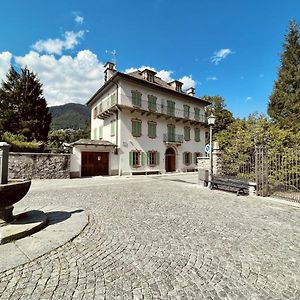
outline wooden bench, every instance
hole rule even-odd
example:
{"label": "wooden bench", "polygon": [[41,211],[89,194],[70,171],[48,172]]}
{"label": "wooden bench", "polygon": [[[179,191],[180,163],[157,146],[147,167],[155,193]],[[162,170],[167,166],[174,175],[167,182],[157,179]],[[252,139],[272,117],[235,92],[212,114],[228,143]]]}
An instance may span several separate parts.
{"label": "wooden bench", "polygon": [[247,181],[235,178],[233,178],[225,176],[219,176],[213,175],[212,178],[211,185],[211,189],[220,189],[233,192],[236,192],[237,196],[241,195],[239,194],[248,195],[249,193],[249,185]]}

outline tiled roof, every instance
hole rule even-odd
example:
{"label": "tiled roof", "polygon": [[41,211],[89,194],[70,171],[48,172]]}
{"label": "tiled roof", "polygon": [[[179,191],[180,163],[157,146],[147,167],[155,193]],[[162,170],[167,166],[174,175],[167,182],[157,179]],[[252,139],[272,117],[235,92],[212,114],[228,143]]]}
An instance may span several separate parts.
{"label": "tiled roof", "polygon": [[97,140],[85,139],[81,139],[79,140],[74,142],[70,145],[76,146],[74,145],[84,145],[101,146],[112,146],[110,147],[116,146],[116,145],[108,141],[102,140]]}

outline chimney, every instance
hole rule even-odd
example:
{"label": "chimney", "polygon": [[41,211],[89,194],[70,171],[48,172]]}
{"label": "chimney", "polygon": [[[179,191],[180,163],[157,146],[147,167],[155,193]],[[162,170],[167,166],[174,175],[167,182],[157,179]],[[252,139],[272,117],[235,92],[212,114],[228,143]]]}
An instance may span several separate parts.
{"label": "chimney", "polygon": [[187,89],[186,92],[187,94],[191,96],[195,96],[195,88],[193,87],[191,87]]}
{"label": "chimney", "polygon": [[116,72],[115,68],[115,64],[111,62],[107,62],[104,66],[105,80],[106,83],[114,74]]}
{"label": "chimney", "polygon": [[183,83],[177,80],[174,80],[174,81],[167,83],[171,86],[174,87],[176,91],[181,92],[182,92],[182,89]]}

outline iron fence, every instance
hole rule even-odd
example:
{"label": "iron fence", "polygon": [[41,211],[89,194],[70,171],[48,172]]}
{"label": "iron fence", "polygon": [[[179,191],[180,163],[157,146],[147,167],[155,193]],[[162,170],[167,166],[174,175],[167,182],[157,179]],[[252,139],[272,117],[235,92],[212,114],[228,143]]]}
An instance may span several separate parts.
{"label": "iron fence", "polygon": [[265,147],[260,146],[255,148],[255,152],[248,154],[237,154],[233,155],[229,158],[225,156],[221,163],[221,174],[234,177],[246,179],[256,183],[256,194],[262,196],[273,196],[290,199],[300,202],[300,149],[285,149],[280,152],[272,150],[273,149],[267,151]]}

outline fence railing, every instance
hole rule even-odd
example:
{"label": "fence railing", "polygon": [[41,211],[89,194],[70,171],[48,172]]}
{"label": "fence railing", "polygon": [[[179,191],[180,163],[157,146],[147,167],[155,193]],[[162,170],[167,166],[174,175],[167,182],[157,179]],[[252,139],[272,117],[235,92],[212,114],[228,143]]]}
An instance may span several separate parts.
{"label": "fence railing", "polygon": [[275,196],[287,198],[300,201],[300,150],[296,149],[284,149],[284,151],[280,152],[272,150],[267,151],[264,147],[256,147],[254,152],[249,154],[238,154],[230,158],[223,157],[221,164],[221,174],[228,176],[232,176],[246,179],[250,181],[256,182],[256,190],[258,195],[265,196]]}

